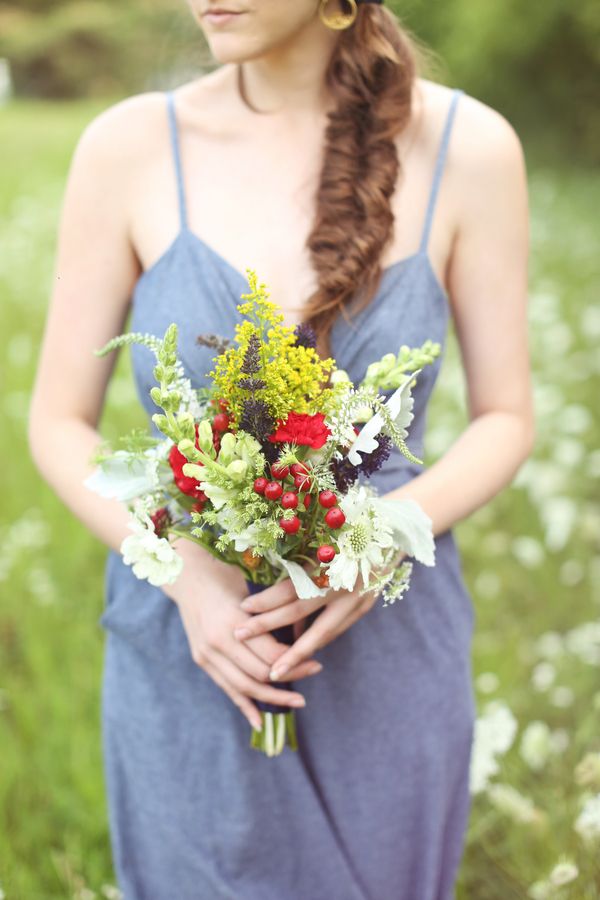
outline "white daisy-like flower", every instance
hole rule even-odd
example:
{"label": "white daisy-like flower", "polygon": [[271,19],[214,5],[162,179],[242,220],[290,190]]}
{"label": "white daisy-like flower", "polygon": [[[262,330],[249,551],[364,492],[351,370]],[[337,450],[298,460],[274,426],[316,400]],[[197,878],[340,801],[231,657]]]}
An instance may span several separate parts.
{"label": "white daisy-like flower", "polygon": [[136,578],[147,580],[151,585],[158,586],[173,583],[182,571],[183,565],[183,560],[175,550],[166,538],[161,538],[155,533],[153,524],[146,512],[138,516],[134,517],[130,522],[128,527],[135,533],[126,537],[123,541],[120,548],[125,564],[131,565]]}
{"label": "white daisy-like flower", "polygon": [[383,565],[384,559],[383,551],[394,546],[393,532],[387,521],[376,512],[365,487],[361,486],[349,491],[339,504],[346,518],[346,522],[337,538],[338,552],[328,567],[327,572],[330,586],[335,590],[353,590],[360,570],[365,589],[368,585],[371,569]]}

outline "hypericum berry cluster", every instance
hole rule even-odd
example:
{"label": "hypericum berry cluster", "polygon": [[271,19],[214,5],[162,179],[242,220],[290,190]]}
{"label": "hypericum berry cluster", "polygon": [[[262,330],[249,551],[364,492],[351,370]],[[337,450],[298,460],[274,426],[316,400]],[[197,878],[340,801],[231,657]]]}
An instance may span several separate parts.
{"label": "hypericum berry cluster", "polygon": [[[258,477],[254,482],[254,491],[270,501],[278,503],[282,510],[308,510],[312,505],[315,482],[309,466],[304,463],[295,463],[290,466],[273,463],[270,467],[271,480],[264,476]],[[338,505],[338,496],[332,490],[321,490],[316,498],[320,508],[325,511],[322,522],[328,529],[335,530],[341,528],[345,522],[345,515]],[[295,514],[278,519],[281,528],[287,535],[294,535],[299,532],[302,524],[300,517]],[[316,556],[320,564],[330,563],[336,555],[335,547],[327,543],[322,543],[317,547]],[[291,484],[285,485],[286,480],[293,483],[294,491]],[[317,576],[323,580],[326,575]]]}

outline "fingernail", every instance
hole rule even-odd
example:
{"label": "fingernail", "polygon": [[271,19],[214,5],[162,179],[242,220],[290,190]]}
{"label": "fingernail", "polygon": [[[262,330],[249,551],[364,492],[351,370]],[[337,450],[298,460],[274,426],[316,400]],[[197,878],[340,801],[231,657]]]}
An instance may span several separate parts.
{"label": "fingernail", "polygon": [[246,599],[240,603],[240,608],[244,610],[245,611],[252,611],[252,601]]}
{"label": "fingernail", "polygon": [[283,664],[283,665],[277,667],[270,671],[270,679],[275,681],[280,679],[289,669],[288,665]]}
{"label": "fingernail", "polygon": [[238,639],[242,639],[242,640],[251,636],[251,632],[247,627],[242,627],[234,630],[234,636]]}
{"label": "fingernail", "polygon": [[261,731],[262,729],[262,721],[259,719],[255,719],[257,720],[253,720],[253,726],[257,731]]}
{"label": "fingernail", "polygon": [[292,702],[294,706],[300,707],[304,707],[306,704],[306,702],[304,698],[298,698],[291,701]]}
{"label": "fingernail", "polygon": [[312,663],[309,670],[310,674],[315,674],[319,672],[323,669],[323,665],[322,664],[318,662],[313,662],[315,663]]}

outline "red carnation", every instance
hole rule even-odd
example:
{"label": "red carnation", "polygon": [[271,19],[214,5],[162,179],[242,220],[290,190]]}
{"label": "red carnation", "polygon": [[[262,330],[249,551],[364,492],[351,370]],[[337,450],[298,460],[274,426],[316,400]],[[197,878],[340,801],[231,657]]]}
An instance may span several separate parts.
{"label": "red carnation", "polygon": [[[173,445],[169,453],[169,462],[174,476],[174,480],[177,487],[181,492],[189,496],[199,499],[205,499],[205,496],[200,487],[200,483],[194,478],[184,475],[183,471],[183,467],[188,461],[184,455],[179,451],[177,445]],[[196,446],[199,447],[198,442],[198,427],[196,424]]]}
{"label": "red carnation", "polygon": [[320,413],[313,415],[290,412],[286,421],[278,420],[276,432],[268,437],[271,442],[293,442],[299,445],[309,446],[314,449],[318,449],[322,447],[331,433],[330,429],[324,424],[324,414]]}

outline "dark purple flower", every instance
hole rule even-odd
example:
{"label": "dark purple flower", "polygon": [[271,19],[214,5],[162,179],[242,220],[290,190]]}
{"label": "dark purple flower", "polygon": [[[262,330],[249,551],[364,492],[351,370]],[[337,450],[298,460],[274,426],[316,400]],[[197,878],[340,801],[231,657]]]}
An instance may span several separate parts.
{"label": "dark purple flower", "polygon": [[317,340],[316,334],[312,326],[307,323],[300,323],[295,328],[294,333],[296,337],[296,345],[308,348],[316,348]]}
{"label": "dark purple flower", "polygon": [[379,434],[377,437],[378,447],[369,454],[363,455],[361,464],[358,468],[360,473],[368,477],[380,469],[385,461],[389,458],[392,447],[392,440],[388,435]]}
{"label": "dark purple flower", "polygon": [[274,428],[275,422],[271,414],[268,406],[263,400],[259,400],[252,398],[244,402],[243,409],[239,422],[239,428],[255,437],[259,442],[263,443]]}
{"label": "dark purple flower", "polygon": [[256,334],[252,334],[249,339],[243,362],[240,368],[241,372],[246,375],[252,375],[259,371],[260,367],[260,339]]}

